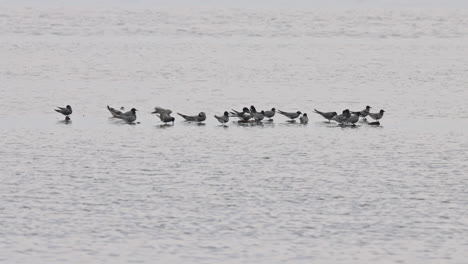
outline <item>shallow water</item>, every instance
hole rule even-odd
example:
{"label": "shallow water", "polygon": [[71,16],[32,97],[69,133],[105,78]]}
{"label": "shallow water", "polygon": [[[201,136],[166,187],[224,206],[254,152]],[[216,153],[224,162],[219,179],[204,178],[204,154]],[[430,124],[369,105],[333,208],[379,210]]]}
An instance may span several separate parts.
{"label": "shallow water", "polygon": [[[101,10],[8,8],[0,10],[0,75],[1,79],[0,154],[1,175],[0,194],[0,262],[13,263],[310,263],[465,263],[468,231],[467,207],[468,137],[467,75],[468,69],[468,14],[466,10],[259,10],[225,9]],[[285,117],[275,116],[274,121],[254,126],[231,123],[224,128],[211,116],[252,104],[262,109],[300,110],[309,114],[310,124],[287,123]],[[356,128],[342,128],[328,123],[312,112],[314,108],[326,111],[361,110],[367,105],[387,111],[378,128],[361,124]],[[205,126],[183,122],[176,116],[175,126],[163,126],[150,112],[157,104],[185,114],[208,113]],[[136,108],[139,124],[129,125],[112,119],[105,107],[109,105],[116,107]],[[52,108],[71,104],[74,111],[68,124]]]}

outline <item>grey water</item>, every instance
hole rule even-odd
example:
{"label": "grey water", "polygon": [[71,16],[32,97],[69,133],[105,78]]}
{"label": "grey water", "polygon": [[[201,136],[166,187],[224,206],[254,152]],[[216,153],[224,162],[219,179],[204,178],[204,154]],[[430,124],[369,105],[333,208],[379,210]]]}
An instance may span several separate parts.
{"label": "grey water", "polygon": [[[1,263],[466,263],[468,256],[468,131],[468,9],[255,9],[33,8],[11,7],[0,9],[0,254]],[[212,116],[253,104],[259,109],[299,110],[309,114],[309,124],[289,123],[278,114],[273,121],[253,126],[230,123],[224,128]],[[367,105],[373,106],[372,112],[386,111],[379,127],[359,123],[357,128],[341,128],[313,114],[315,108],[323,111],[362,110]],[[208,113],[205,126],[184,122],[176,115],[175,126],[164,126],[151,112],[154,106],[163,106],[184,114]],[[111,118],[105,106],[137,108],[138,124],[130,125]],[[74,111],[68,124],[52,108],[70,104]]]}

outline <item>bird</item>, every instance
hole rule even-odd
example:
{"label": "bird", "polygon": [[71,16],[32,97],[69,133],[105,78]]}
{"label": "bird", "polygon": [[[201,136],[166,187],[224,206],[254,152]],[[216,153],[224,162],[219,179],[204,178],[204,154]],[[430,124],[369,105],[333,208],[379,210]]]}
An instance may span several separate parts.
{"label": "bird", "polygon": [[360,112],[356,112],[354,113],[356,114],[352,115],[345,120],[344,123],[351,124],[353,126],[355,126],[355,123],[358,122],[359,118],[359,117],[361,114]]}
{"label": "bird", "polygon": [[335,112],[322,112],[315,109],[314,108],[315,112],[315,113],[319,114],[329,121],[330,123],[330,119],[331,120],[338,114]]}
{"label": "bird", "polygon": [[308,118],[307,113],[304,113],[300,118],[300,123],[303,124],[307,124],[308,122]]}
{"label": "bird", "polygon": [[[359,112],[361,117],[363,117],[363,118],[367,116],[370,112],[371,107],[370,106],[366,106],[366,108],[364,110],[358,111]],[[351,112],[352,114],[356,114],[357,112]]]}
{"label": "bird", "polygon": [[260,122],[264,119],[264,111],[262,110],[261,112],[257,112],[251,113],[252,117],[256,120],[255,121],[259,123]]}
{"label": "bird", "polygon": [[128,122],[129,123],[131,123],[135,121],[137,117],[136,114],[137,109],[133,108],[130,111],[123,113],[120,115],[116,117],[119,118]]}
{"label": "bird", "polygon": [[251,116],[250,111],[247,107],[244,107],[242,112],[232,109],[231,115],[234,117],[238,117],[240,120],[241,121],[246,122],[252,118],[252,114]]}
{"label": "bird", "polygon": [[214,116],[220,123],[224,125],[225,124],[228,122],[229,122],[229,114],[226,110],[222,116],[218,116],[216,115]]}
{"label": "bird", "polygon": [[257,113],[257,112],[256,108],[252,105],[250,108],[250,113]]}
{"label": "bird", "polygon": [[174,124],[175,118],[171,116],[170,115],[170,114],[165,113],[163,114],[159,114],[159,116],[160,120],[166,124],[170,122],[172,122],[172,124]]}
{"label": "bird", "polygon": [[294,112],[286,112],[279,110],[277,112],[287,117],[292,120],[293,120],[299,117],[302,113],[300,111]]}
{"label": "bird", "polygon": [[206,119],[206,114],[203,112],[201,112],[197,115],[190,116],[179,113],[176,113],[185,119],[186,121],[201,122],[205,121]]}
{"label": "bird", "polygon": [[[120,110],[117,110],[113,108],[108,105],[107,104],[107,108],[112,115],[113,117],[118,118],[118,116],[122,115],[123,114],[124,114],[124,112],[122,112],[126,109],[123,107],[121,107]],[[127,114],[131,112],[129,111],[130,112],[126,112],[125,114]]]}
{"label": "bird", "polygon": [[335,121],[341,124],[342,123],[351,116],[350,112],[347,108],[346,110],[343,110],[342,114],[334,116],[331,120]]}
{"label": "bird", "polygon": [[272,117],[274,117],[276,112],[276,110],[277,109],[273,108],[270,110],[264,111],[264,116],[268,118],[270,119],[268,120],[272,120]]}
{"label": "bird", "polygon": [[57,107],[57,109],[53,109],[57,112],[62,114],[66,116],[65,120],[70,120],[69,115],[71,115],[73,111],[72,110],[71,106],[69,105],[65,106],[67,107]]}
{"label": "bird", "polygon": [[163,108],[161,107],[157,107],[153,108],[156,109],[151,113],[156,114],[169,114],[169,116],[172,112],[172,110]]}
{"label": "bird", "polygon": [[379,110],[381,111],[377,113],[369,113],[368,115],[373,119],[377,121],[383,117],[385,111],[382,109],[383,110]]}

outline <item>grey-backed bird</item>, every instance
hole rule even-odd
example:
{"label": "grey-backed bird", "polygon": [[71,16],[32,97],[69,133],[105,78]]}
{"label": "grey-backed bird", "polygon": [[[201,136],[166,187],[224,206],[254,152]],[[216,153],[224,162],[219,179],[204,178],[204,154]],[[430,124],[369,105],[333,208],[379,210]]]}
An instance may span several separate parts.
{"label": "grey-backed bird", "polygon": [[342,123],[346,121],[351,115],[349,110],[347,109],[345,110],[343,110],[342,114],[338,115],[337,115],[330,120],[332,120],[337,122],[341,124]]}
{"label": "grey-backed bird", "polygon": [[300,118],[300,123],[303,124],[307,124],[309,120],[307,114],[308,113],[304,113]]}
{"label": "grey-backed bird", "polygon": [[271,121],[274,116],[275,116],[276,110],[277,109],[273,108],[270,110],[264,111],[264,116],[270,119]]}
{"label": "grey-backed bird", "polygon": [[214,117],[222,124],[227,124],[225,123],[229,122],[229,114],[226,110],[222,116],[219,116],[215,115]]}
{"label": "grey-backed bird", "polygon": [[206,114],[203,112],[201,112],[197,115],[190,116],[179,113],[176,113],[185,119],[186,121],[193,122],[202,122],[206,120]]}
{"label": "grey-backed bird", "polygon": [[[361,117],[366,117],[370,112],[371,107],[370,106],[366,106],[366,108],[364,110],[358,111],[359,112]],[[357,112],[351,112],[352,114],[356,114]]]}
{"label": "grey-backed bird", "polygon": [[330,120],[332,120],[337,114],[337,112],[322,112],[315,109],[314,108],[315,112],[315,113],[319,114],[330,122]]}
{"label": "grey-backed bird", "polygon": [[352,124],[350,125],[355,126],[355,123],[358,122],[359,118],[360,114],[361,116],[360,112],[354,112],[356,113],[352,115],[345,120],[344,123],[348,124]]}
{"label": "grey-backed bird", "polygon": [[299,117],[302,113],[300,111],[294,112],[286,112],[279,110],[277,112],[287,117],[292,120],[293,120]]}
{"label": "grey-backed bird", "polygon": [[367,114],[373,119],[376,120],[376,121],[381,119],[383,116],[385,111],[382,109],[383,110],[379,110],[381,111],[377,113],[371,113]]}
{"label": "grey-backed bird", "polygon": [[72,109],[70,105],[65,106],[67,107],[57,107],[57,109],[54,109],[55,111],[64,115],[67,117],[73,113]]}

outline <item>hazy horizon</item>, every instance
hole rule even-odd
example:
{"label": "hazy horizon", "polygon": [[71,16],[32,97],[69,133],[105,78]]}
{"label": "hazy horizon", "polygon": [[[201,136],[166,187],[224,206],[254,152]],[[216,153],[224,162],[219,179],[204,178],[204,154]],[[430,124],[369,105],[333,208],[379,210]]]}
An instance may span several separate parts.
{"label": "hazy horizon", "polygon": [[0,0],[0,5],[13,6],[107,6],[122,6],[145,7],[209,7],[266,8],[270,7],[275,8],[310,8],[325,7],[348,8],[468,8],[468,1],[456,0],[449,0],[445,1],[437,0],[414,0],[410,1],[398,0],[328,0],[312,0],[308,1],[302,0],[294,0],[290,1],[282,0],[274,0],[270,1],[264,0],[256,0],[252,1],[242,0],[237,1],[219,0],[218,1],[212,0],[203,1],[189,0],[119,0],[99,0],[95,1],[89,0],[83,0],[78,3],[74,1],[54,0],[43,0],[39,1],[29,0]]}

